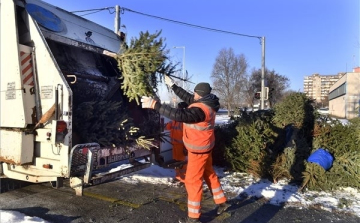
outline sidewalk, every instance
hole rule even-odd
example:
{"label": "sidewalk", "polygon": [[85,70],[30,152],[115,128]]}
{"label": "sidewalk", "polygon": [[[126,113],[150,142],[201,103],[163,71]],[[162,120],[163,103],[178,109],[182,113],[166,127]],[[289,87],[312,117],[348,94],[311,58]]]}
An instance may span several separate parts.
{"label": "sidewalk", "polygon": [[[176,187],[164,185],[158,185],[142,183],[131,184],[118,180],[90,187],[84,189],[84,196],[76,196],[73,189],[66,187],[55,189],[51,188],[50,184],[37,184],[0,194],[0,209],[18,211],[29,216],[36,216],[49,222],[60,223],[71,223],[100,222],[109,223],[113,222],[136,223],[176,223],[179,218],[187,215],[186,192],[184,187]],[[232,200],[233,206],[220,216],[216,216],[216,207],[210,194],[207,190],[204,194],[202,205],[202,215],[201,220],[205,222],[218,223],[222,222],[227,223],[279,223],[304,222],[308,223],[329,222],[354,223],[360,222],[360,218],[355,216],[341,213],[335,213],[323,210],[300,208],[288,208],[267,204],[266,199]]]}

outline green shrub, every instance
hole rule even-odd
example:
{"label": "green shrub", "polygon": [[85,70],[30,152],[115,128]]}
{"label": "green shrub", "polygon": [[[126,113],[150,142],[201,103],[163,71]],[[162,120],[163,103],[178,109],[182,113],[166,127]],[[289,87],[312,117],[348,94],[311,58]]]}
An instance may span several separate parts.
{"label": "green shrub", "polygon": [[219,166],[222,167],[229,167],[230,165],[226,158],[225,157],[225,151],[227,147],[231,145],[232,140],[236,137],[237,133],[236,131],[237,121],[233,120],[229,123],[215,126],[215,145],[212,153],[213,161],[213,165]]}
{"label": "green shrub", "polygon": [[266,160],[270,157],[268,155],[270,151],[269,146],[273,144],[277,135],[272,129],[271,121],[272,113],[270,112],[255,112],[240,118],[236,127],[237,135],[232,142],[231,146],[225,150],[225,156],[234,171],[243,172],[248,172],[258,177],[264,177],[268,175],[269,168],[268,166],[269,162]]}

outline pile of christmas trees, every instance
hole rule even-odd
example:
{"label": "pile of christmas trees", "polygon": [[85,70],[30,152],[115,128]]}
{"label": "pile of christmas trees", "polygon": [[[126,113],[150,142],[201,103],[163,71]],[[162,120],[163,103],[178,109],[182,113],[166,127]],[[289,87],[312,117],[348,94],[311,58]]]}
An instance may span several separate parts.
{"label": "pile of christmas trees", "polygon": [[[135,112],[128,108],[129,103],[107,100],[99,101],[93,101],[91,99],[74,106],[74,121],[73,126],[79,142],[96,142],[103,146],[114,146],[114,147],[131,143],[147,148],[158,146],[154,142],[154,138],[161,140],[160,127],[160,118],[158,113],[152,110],[147,109],[142,111],[139,118],[143,122],[135,124],[129,114]],[[168,50],[165,49],[164,43],[164,39],[160,37],[161,32],[157,32],[153,35],[148,32],[141,32],[139,38],[132,38],[129,44],[125,43],[121,46],[120,54],[112,55],[117,61],[118,67],[120,74],[121,92],[128,102],[136,101],[137,105],[137,110],[141,110],[139,99],[143,96],[151,96],[156,97],[157,87],[158,83],[163,81],[164,75],[171,75],[175,70],[176,65],[172,65],[168,56]]]}
{"label": "pile of christmas trees", "polygon": [[[216,149],[224,151],[225,165],[229,165],[233,171],[250,173],[259,178],[269,178],[275,182],[282,179],[286,179],[311,190],[329,190],[341,187],[349,187],[360,188],[360,118],[350,119],[347,125],[317,113],[313,106],[313,102],[302,93],[292,93],[280,103],[276,104],[271,111],[252,112],[248,114],[243,114],[236,121],[236,127],[228,126],[228,131],[236,131],[229,145],[216,144]],[[308,159],[319,149],[327,152],[333,158],[330,167],[325,169],[321,162],[314,162]],[[226,130],[217,130],[218,134]]]}

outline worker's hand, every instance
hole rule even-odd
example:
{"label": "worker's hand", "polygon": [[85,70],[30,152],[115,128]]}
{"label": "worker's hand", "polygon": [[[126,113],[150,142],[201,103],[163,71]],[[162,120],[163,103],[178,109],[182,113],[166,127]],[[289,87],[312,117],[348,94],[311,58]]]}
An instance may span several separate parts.
{"label": "worker's hand", "polygon": [[164,75],[166,76],[164,77],[166,85],[169,85],[167,86],[171,87],[175,84],[171,77],[168,76],[168,75]]}
{"label": "worker's hand", "polygon": [[155,105],[157,101],[158,100],[153,99],[155,98],[144,96],[141,97],[142,108],[149,108],[154,109]]}

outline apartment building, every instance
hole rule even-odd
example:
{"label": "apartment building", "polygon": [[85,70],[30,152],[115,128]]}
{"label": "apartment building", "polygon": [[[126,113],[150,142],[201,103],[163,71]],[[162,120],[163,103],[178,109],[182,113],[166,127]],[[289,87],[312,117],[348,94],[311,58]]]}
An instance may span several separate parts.
{"label": "apartment building", "polygon": [[345,73],[339,73],[336,75],[321,75],[317,73],[313,74],[313,75],[304,77],[304,87],[303,85],[304,92],[308,97],[313,99],[317,102],[322,102],[323,100],[327,100],[329,92],[330,87],[340,79]]}
{"label": "apartment building", "polygon": [[360,67],[358,67],[353,69],[353,72],[348,72],[339,79],[334,85],[330,87],[329,96],[329,114],[336,117],[350,119],[357,117],[359,117],[360,111],[360,106],[359,108],[360,100]]}

